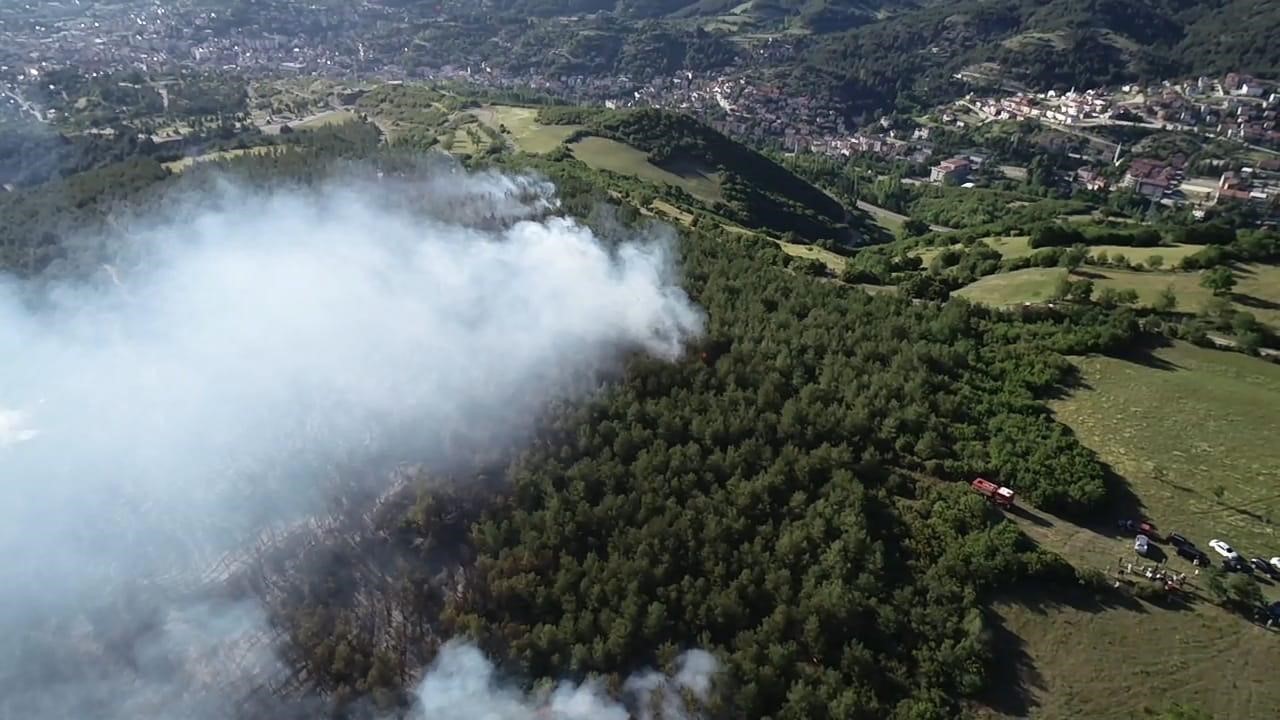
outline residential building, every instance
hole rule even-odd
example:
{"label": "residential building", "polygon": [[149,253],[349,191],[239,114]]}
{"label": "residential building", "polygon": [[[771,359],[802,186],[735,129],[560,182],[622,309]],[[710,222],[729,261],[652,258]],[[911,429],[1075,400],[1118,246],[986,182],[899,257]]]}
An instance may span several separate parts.
{"label": "residential building", "polygon": [[930,180],[936,183],[961,182],[968,178],[972,168],[970,160],[964,157],[955,157],[942,161],[931,169]]}

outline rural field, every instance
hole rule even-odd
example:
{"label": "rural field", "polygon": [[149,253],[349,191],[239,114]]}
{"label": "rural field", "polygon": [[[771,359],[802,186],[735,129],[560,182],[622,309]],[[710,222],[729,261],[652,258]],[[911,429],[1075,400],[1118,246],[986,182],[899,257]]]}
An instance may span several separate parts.
{"label": "rural field", "polygon": [[1253,357],[1180,344],[1156,350],[1137,362],[1094,356],[1077,362],[1086,388],[1053,405],[1059,419],[1073,428],[1084,442],[1130,484],[1152,518],[1168,529],[1180,529],[1200,545],[1220,536],[1250,555],[1280,556],[1280,447],[1274,440],[1280,424],[1280,366]]}
{"label": "rural field", "polygon": [[1056,283],[1067,271],[1062,268],[1030,268],[1016,271],[985,276],[953,293],[974,302],[997,306],[1020,304],[1024,302],[1042,302],[1050,299]]}
{"label": "rural field", "polygon": [[537,122],[536,117],[538,112],[536,108],[502,105],[488,105],[471,112],[481,122],[496,130],[505,125],[511,139],[520,151],[535,154],[547,153],[556,148],[581,127],[576,125],[544,125]]}
{"label": "rural field", "polygon": [[[1111,258],[1124,257],[1132,263],[1146,263],[1151,256],[1157,255],[1162,258],[1164,267],[1173,267],[1185,257],[1204,249],[1204,245],[1175,244],[1175,245],[1152,247],[1136,247],[1113,245],[1097,245],[1088,247],[1090,256],[1095,257],[1105,252]],[[1030,247],[1029,236],[987,238],[983,241],[1006,257],[1022,257],[1031,255],[1035,250]],[[1084,216],[1086,220],[1093,219],[1089,216]],[[930,247],[934,254],[938,251]]]}
{"label": "rural field", "polygon": [[[1142,272],[1097,268],[1084,268],[1081,274],[1092,278],[1098,287],[1131,288],[1137,290],[1141,303],[1150,304],[1163,288],[1171,286],[1178,298],[1178,309],[1188,312],[1199,312],[1212,297],[1212,292],[1200,286],[1201,275],[1197,272]],[[1255,264],[1233,266],[1238,282],[1232,296],[1234,306],[1239,310],[1250,312],[1261,321],[1275,326],[1280,325],[1280,266]]]}
{"label": "rural field", "polygon": [[[1200,312],[1213,297],[1212,292],[1200,285],[1201,273],[1195,272],[1137,271],[1090,266],[1083,266],[1072,274],[1073,279],[1091,279],[1097,288],[1134,289],[1138,294],[1140,304],[1150,305],[1165,288],[1171,287],[1176,295],[1178,311],[1193,313]],[[1055,284],[1065,271],[1060,268],[1030,268],[983,277],[954,293],[975,302],[999,306],[1045,301],[1050,298]],[[1232,305],[1238,310],[1252,313],[1257,319],[1274,327],[1280,327],[1280,265],[1244,264],[1233,267],[1238,283],[1231,296]],[[941,249],[931,248],[919,254],[927,264]]]}
{"label": "rural field", "polygon": [[201,155],[185,157],[178,160],[163,163],[164,167],[175,173],[180,173],[198,163],[223,160],[246,154],[262,155],[277,151],[286,153],[287,149],[269,145],[213,152]]}
{"label": "rural field", "polygon": [[570,144],[573,154],[592,168],[638,177],[644,180],[681,187],[697,198],[710,203],[722,199],[718,178],[713,173],[709,174],[696,168],[689,168],[686,172],[679,174],[652,164],[645,152],[614,140],[591,136]]}
{"label": "rural field", "polygon": [[311,129],[330,125],[341,124],[353,121],[356,117],[355,113],[349,110],[335,110],[331,111],[327,111],[306,119],[294,126],[294,129]]}
{"label": "rural field", "polygon": [[[1204,548],[1212,538],[1225,539],[1246,556],[1280,556],[1280,448],[1273,441],[1274,429],[1280,426],[1280,366],[1255,358],[1178,343],[1127,359],[1100,357],[1078,358],[1082,386],[1052,405],[1055,414],[1107,463],[1134,495],[1137,509],[1164,531],[1179,531]],[[1108,605],[1083,592],[1078,596],[1026,596],[1002,598],[995,606],[1002,656],[1014,661],[1004,682],[1020,689],[991,702],[1000,717],[1073,718],[1135,718],[1178,702],[1203,708],[1217,718],[1269,718],[1280,705],[1280,685],[1273,678],[1280,652],[1280,632],[1265,630],[1198,597],[1176,610],[1118,597]],[[1129,539],[1116,536],[1110,525],[1089,529],[1035,510],[1015,512],[1015,519],[1031,538],[1080,567],[1111,569],[1119,558],[1134,559]],[[1280,599],[1280,586],[1258,580],[1268,600]],[[1169,565],[1192,575],[1193,566],[1174,556]],[[1194,595],[1204,595],[1203,583],[1192,577]]]}

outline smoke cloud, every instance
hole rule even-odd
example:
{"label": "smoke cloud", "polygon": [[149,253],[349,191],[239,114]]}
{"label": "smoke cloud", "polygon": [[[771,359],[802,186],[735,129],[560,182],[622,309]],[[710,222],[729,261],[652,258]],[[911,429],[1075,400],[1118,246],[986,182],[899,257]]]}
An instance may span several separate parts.
{"label": "smoke cloud", "polygon": [[[0,281],[0,637],[33,639],[36,633],[56,632],[101,646],[103,632],[84,628],[86,608],[110,606],[127,589],[164,606],[218,557],[263,531],[313,513],[327,502],[325,478],[336,465],[382,461],[449,462],[454,456],[519,440],[548,401],[590,388],[600,373],[634,350],[673,360],[702,325],[701,315],[675,283],[668,234],[658,229],[609,247],[583,226],[555,214],[554,188],[537,178],[465,174],[453,169],[406,181],[334,181],[318,189],[259,192],[228,186],[126,223],[128,236],[94,239],[137,261],[105,265],[95,280],[40,285]],[[0,652],[0,717],[61,717],[90,701],[94,717],[140,717],[107,669],[95,690],[57,686],[57,672],[40,673],[31,643],[14,642]],[[193,653],[262,622],[253,608],[206,610],[173,605],[164,612],[163,647],[146,650],[133,675],[162,686],[150,698],[180,692],[193,676],[156,677],[174,653]],[[466,667],[484,670],[472,652],[456,648],[443,658],[435,677]]]}
{"label": "smoke cloud", "polygon": [[443,648],[417,689],[414,718],[424,720],[624,720],[634,717],[649,720],[658,712],[663,720],[684,720],[692,716],[685,702],[685,693],[700,701],[706,701],[718,664],[714,657],[704,651],[688,651],[679,658],[677,672],[670,677],[651,671],[634,676],[625,683],[627,698],[635,709],[634,715],[623,703],[610,698],[599,682],[590,680],[582,684],[560,683],[540,697],[501,685],[492,664],[473,646],[451,642]]}

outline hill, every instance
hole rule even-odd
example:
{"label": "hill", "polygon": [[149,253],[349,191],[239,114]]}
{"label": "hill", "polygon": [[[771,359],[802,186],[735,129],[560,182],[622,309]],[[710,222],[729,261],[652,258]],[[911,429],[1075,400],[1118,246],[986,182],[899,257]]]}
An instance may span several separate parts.
{"label": "hill", "polygon": [[791,233],[813,242],[823,240],[852,245],[862,238],[856,227],[862,220],[835,199],[772,160],[689,116],[660,110],[604,111],[570,108],[545,108],[539,115],[540,122],[581,125],[580,135],[593,135],[620,143],[645,153],[649,164],[681,177],[713,178],[717,189],[714,196],[702,191],[693,193],[710,202],[712,210],[746,227],[771,229],[781,233]]}
{"label": "hill", "polygon": [[792,24],[808,30],[823,32],[845,29],[872,21],[883,13],[897,11],[922,4],[916,0],[498,0],[495,5],[505,11],[543,17],[577,16],[592,13],[615,13],[621,17],[644,19],[671,18],[697,18],[734,16],[777,25]]}
{"label": "hill", "polygon": [[966,0],[959,2],[934,2],[846,32],[825,37],[814,45],[794,81],[800,86],[822,87],[841,94],[856,112],[923,103],[957,92],[949,77],[962,68],[979,62],[998,62],[1025,84],[1037,88],[1090,87],[1130,80],[1160,79],[1190,74],[1219,74],[1235,70],[1265,76],[1280,76],[1280,47],[1273,41],[1280,29],[1280,8],[1264,0],[1215,0],[1210,2],[1091,0],[1000,0],[993,2]]}

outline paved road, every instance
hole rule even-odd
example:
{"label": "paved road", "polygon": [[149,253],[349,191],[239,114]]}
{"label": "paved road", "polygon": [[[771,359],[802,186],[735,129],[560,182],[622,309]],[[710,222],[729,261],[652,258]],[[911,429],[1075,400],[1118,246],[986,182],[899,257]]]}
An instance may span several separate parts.
{"label": "paved road", "polygon": [[[873,205],[865,201],[860,200],[856,203],[858,208],[874,216],[880,216],[892,219],[898,222],[904,222],[909,219],[907,216]],[[929,225],[931,231],[938,232],[949,232],[954,231],[954,228],[938,225]]]}

